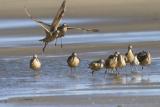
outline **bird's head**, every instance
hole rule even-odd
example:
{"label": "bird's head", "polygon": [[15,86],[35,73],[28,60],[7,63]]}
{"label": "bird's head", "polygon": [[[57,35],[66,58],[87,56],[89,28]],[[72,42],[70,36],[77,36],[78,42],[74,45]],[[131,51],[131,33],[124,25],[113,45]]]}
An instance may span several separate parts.
{"label": "bird's head", "polygon": [[118,56],[118,55],[121,53],[116,51],[114,54],[117,58]]}
{"label": "bird's head", "polygon": [[61,26],[66,27],[67,27],[69,26],[65,23]]}
{"label": "bird's head", "polygon": [[72,56],[77,56],[77,54],[78,53],[74,52],[73,51]]}
{"label": "bird's head", "polygon": [[130,44],[129,43],[128,49],[132,49],[134,47]]}
{"label": "bird's head", "polygon": [[33,58],[38,58],[37,54],[35,54],[34,53]]}
{"label": "bird's head", "polygon": [[103,59],[98,60],[100,61],[100,63],[104,64],[105,62],[105,60]]}
{"label": "bird's head", "polygon": [[60,33],[60,31],[58,30],[54,31],[57,33]]}
{"label": "bird's head", "polygon": [[147,56],[151,56],[151,55],[150,51],[147,51]]}

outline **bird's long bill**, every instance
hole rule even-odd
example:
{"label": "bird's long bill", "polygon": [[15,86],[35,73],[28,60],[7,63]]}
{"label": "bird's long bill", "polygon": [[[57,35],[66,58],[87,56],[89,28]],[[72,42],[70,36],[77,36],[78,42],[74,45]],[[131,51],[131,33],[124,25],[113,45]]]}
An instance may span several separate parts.
{"label": "bird's long bill", "polygon": [[57,30],[58,26],[59,28],[60,21],[64,15],[66,4],[66,0],[64,0],[61,5],[58,11],[57,12],[57,13],[51,25],[50,31],[51,30],[52,31]]}
{"label": "bird's long bill", "polygon": [[97,29],[90,29],[77,27],[68,27],[66,28],[73,30],[71,29],[75,29],[85,31],[95,32],[99,32],[99,30]]}

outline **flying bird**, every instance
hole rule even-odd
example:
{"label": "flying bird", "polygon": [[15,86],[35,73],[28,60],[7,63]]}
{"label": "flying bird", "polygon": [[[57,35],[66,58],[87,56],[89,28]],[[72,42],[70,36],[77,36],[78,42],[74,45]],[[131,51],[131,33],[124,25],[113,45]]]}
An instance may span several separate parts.
{"label": "flying bird", "polygon": [[[40,40],[41,41],[45,43],[44,47],[43,48],[43,52],[44,52],[46,47],[48,43],[55,40],[55,47],[57,44],[57,39],[60,38],[61,38],[61,49],[62,47],[62,37],[64,37],[65,33],[69,30],[75,29],[84,31],[97,32],[100,30],[96,29],[89,29],[85,28],[73,27],[66,24],[65,23],[60,25],[60,21],[63,17],[64,16],[66,0],[64,0],[61,6],[56,15],[56,16],[51,25],[43,22],[38,19],[32,17],[27,8],[25,6],[25,10],[27,14],[30,18],[41,26],[44,30],[46,34],[46,37],[45,38]],[[51,29],[48,29],[49,28]]]}
{"label": "flying bird", "polygon": [[31,16],[31,15],[28,9],[25,7],[25,11],[29,18],[30,18],[37,23],[42,27],[46,34],[45,38],[44,38],[38,41],[42,41],[44,44],[43,51],[44,53],[45,49],[49,42],[56,40],[56,39],[58,36],[59,32],[58,28],[60,24],[60,21],[64,15],[66,4],[66,0],[64,0],[61,5],[57,12],[57,13],[54,19],[51,24],[50,26],[49,24],[42,22],[42,21]]}

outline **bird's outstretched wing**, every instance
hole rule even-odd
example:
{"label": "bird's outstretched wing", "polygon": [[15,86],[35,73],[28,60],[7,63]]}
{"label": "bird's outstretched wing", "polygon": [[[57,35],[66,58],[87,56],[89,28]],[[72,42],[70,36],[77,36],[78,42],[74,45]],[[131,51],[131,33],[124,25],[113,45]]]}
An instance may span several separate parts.
{"label": "bird's outstretched wing", "polygon": [[51,25],[50,31],[58,30],[56,29],[59,27],[60,21],[64,15],[66,4],[66,0],[64,0],[59,9],[57,12],[57,13]]}
{"label": "bird's outstretched wing", "polygon": [[99,32],[99,30],[97,29],[89,29],[76,27],[66,27],[70,30],[71,29],[75,29],[85,31],[95,32]]}
{"label": "bird's outstretched wing", "polygon": [[[50,25],[43,22],[38,19],[32,17],[32,15],[29,13],[29,10],[26,7],[24,7],[25,11],[28,17],[37,23],[45,30],[45,32],[51,32],[49,30],[47,27],[50,27]],[[48,26],[46,27],[46,26]]]}

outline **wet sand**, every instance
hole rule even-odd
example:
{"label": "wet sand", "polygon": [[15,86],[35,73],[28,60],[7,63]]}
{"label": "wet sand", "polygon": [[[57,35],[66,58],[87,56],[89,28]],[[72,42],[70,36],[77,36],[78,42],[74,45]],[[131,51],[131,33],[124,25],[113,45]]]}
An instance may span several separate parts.
{"label": "wet sand", "polygon": [[[80,53],[94,52],[109,51],[113,52],[116,51],[116,50],[121,52],[124,53],[127,51],[127,45],[128,47],[129,43],[88,43],[78,44],[74,43],[76,44],[67,44],[63,46],[63,48],[59,47],[61,46],[59,45],[55,47],[54,44],[50,44],[46,49],[46,53],[45,51],[44,55],[66,55],[66,54],[68,55],[74,51]],[[42,46],[36,46],[38,47],[33,46],[25,47],[25,46],[20,47],[16,47],[12,48],[12,47],[5,48],[5,47],[0,48],[1,50],[0,55],[1,57],[8,56],[29,56],[35,54],[33,53],[38,53],[36,54],[41,55],[42,51],[42,48],[43,44],[40,45]],[[152,41],[154,42],[135,42],[131,44],[134,46],[134,50],[138,51],[136,52],[143,50],[147,50],[152,52],[153,57],[158,57],[160,52],[160,42]]]}
{"label": "wet sand", "polygon": [[[2,102],[8,104],[8,106],[6,107],[19,107],[21,106],[26,107],[30,106],[31,107],[43,107],[45,104],[45,107],[63,107],[65,104],[65,107],[102,107],[159,107],[160,101],[159,103],[160,97],[160,96],[119,96],[101,95],[78,95],[80,96],[75,95],[73,96],[51,96],[31,97],[13,98],[6,100],[0,102]],[[0,104],[1,105],[3,106],[3,104]],[[10,105],[12,104],[13,106]]]}

